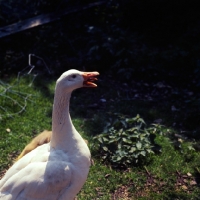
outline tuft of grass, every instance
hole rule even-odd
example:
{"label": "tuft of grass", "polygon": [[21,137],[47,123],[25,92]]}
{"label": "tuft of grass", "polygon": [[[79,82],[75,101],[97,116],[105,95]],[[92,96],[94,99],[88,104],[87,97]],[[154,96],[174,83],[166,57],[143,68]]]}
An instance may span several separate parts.
{"label": "tuft of grass", "polygon": [[[165,106],[157,105],[155,103],[136,100],[125,101],[119,96],[119,92],[114,89],[114,84],[110,89],[101,79],[96,89],[83,88],[76,91],[72,94],[70,110],[74,125],[83,137],[89,141],[89,146],[95,164],[91,167],[87,181],[78,196],[79,200],[102,199],[194,199],[198,199],[200,195],[200,154],[198,148],[193,144],[198,144],[198,140],[186,139],[182,139],[178,137],[174,137],[175,134],[180,134],[178,130],[173,129],[167,126],[172,113],[168,114]],[[156,137],[155,142],[162,147],[162,153],[152,154],[149,162],[144,165],[131,166],[125,170],[113,169],[110,165],[102,163],[96,156],[92,137],[102,133],[105,125],[109,119],[107,112],[116,112],[133,118],[138,112],[148,123],[153,123],[154,120],[161,118],[166,123],[162,130]],[[4,117],[0,119],[0,149],[1,153],[0,160],[0,168],[1,174],[9,167],[20,152],[29,141],[38,133],[46,129],[51,129],[51,117],[55,80],[38,79],[34,81],[32,85],[26,84],[30,81],[22,78],[18,86],[21,92],[31,94],[25,110],[17,115]],[[3,101],[0,96],[0,105],[4,106]],[[12,85],[13,78],[7,83]],[[9,106],[10,111],[14,111],[13,107]],[[103,97],[106,101],[100,101]],[[179,142],[177,147],[177,141]]]}

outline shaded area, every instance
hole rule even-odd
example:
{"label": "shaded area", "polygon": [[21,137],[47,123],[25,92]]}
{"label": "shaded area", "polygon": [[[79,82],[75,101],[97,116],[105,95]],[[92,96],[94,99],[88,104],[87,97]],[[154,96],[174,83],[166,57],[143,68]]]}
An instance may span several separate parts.
{"label": "shaded area", "polygon": [[[200,30],[199,25],[199,13],[195,1],[182,1],[180,5],[178,2],[169,2],[165,0],[156,0],[149,2],[133,0],[120,1],[120,0],[113,1],[107,1],[107,3],[90,9],[84,10],[62,17],[59,21],[14,35],[0,40],[2,48],[1,53],[1,63],[6,71],[10,71],[12,66],[12,71],[15,69],[19,71],[19,62],[25,64],[26,57],[28,53],[33,53],[44,58],[54,73],[59,73],[67,68],[78,68],[97,69],[102,72],[109,71],[115,74],[115,76],[127,81],[133,78],[153,81],[165,80],[171,83],[185,87],[186,85],[199,86],[199,34]],[[11,6],[9,9],[3,9],[0,24],[4,25],[6,21],[11,23],[31,17],[38,14],[45,14],[48,12],[60,13],[63,8],[73,11],[74,9],[83,8],[95,3],[90,1],[61,1],[57,2],[53,1],[39,1],[34,3],[25,4],[23,8],[26,12],[26,6],[35,10],[35,13],[31,12],[23,14],[25,12],[19,12],[22,8],[20,3],[15,5],[16,13],[11,15],[12,20],[7,17],[12,12],[12,1],[10,4],[6,1],[1,1],[3,8]],[[21,45],[21,40],[26,40],[26,44]],[[37,65],[40,69],[43,66]]]}
{"label": "shaded area", "polygon": [[59,20],[62,16],[80,11],[91,8],[92,7],[100,5],[106,2],[95,2],[97,3],[90,4],[84,7],[80,7],[72,10],[61,10],[58,12],[57,10],[55,13],[47,14],[43,14],[26,20],[0,28],[0,38],[14,34],[18,32],[24,31],[24,30],[32,28],[39,26],[55,21]]}

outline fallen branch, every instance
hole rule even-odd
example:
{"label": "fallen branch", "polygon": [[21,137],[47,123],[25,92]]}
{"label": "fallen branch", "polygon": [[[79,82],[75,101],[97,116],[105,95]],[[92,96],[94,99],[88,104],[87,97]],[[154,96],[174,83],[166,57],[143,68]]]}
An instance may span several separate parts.
{"label": "fallen branch", "polygon": [[102,2],[97,2],[89,4],[85,6],[68,10],[64,10],[57,12],[58,11],[48,14],[42,14],[32,18],[19,22],[13,24],[0,28],[0,38],[14,34],[21,31],[36,27],[42,25],[47,24],[47,23],[59,20],[62,16],[74,13],[91,8],[92,7],[98,6],[103,4],[107,2],[105,1],[100,1]]}

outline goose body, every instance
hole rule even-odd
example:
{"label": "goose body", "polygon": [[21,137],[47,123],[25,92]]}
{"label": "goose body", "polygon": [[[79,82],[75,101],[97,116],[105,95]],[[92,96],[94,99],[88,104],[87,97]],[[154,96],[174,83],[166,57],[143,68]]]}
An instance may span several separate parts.
{"label": "goose body", "polygon": [[[44,130],[44,131],[40,133],[35,137],[31,140],[31,142],[27,144],[23,150],[17,158],[16,161],[20,159],[25,155],[39,146],[43,145],[44,144],[49,143],[51,139],[52,131]],[[88,143],[88,141],[84,139],[84,140],[86,143],[87,145]]]}
{"label": "goose body", "polygon": [[97,87],[92,81],[96,80],[95,76],[99,74],[95,72],[86,73],[75,70],[69,70],[61,75],[56,84],[52,118],[52,134],[51,141],[38,147],[27,154],[15,163],[6,173],[0,182],[0,199],[5,200],[73,200],[79,191],[80,191],[86,180],[89,172],[91,155],[87,145],[79,133],[78,133],[73,124],[69,112],[69,102],[72,90],[82,87]]}

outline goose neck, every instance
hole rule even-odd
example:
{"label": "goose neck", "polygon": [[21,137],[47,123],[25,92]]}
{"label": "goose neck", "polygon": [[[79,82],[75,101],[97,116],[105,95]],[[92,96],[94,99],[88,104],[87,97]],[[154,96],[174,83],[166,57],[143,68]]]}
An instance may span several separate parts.
{"label": "goose neck", "polygon": [[56,148],[60,148],[62,149],[66,147],[66,141],[70,142],[71,138],[73,138],[73,134],[75,133],[75,129],[72,123],[69,111],[69,108],[71,93],[68,93],[64,94],[58,90],[55,93],[54,101],[52,119],[52,132],[51,147]]}

